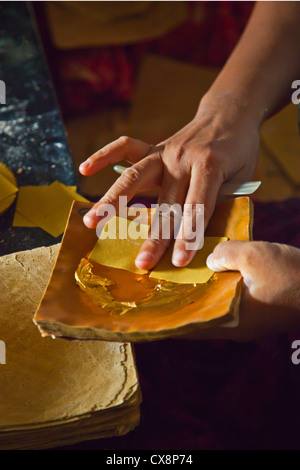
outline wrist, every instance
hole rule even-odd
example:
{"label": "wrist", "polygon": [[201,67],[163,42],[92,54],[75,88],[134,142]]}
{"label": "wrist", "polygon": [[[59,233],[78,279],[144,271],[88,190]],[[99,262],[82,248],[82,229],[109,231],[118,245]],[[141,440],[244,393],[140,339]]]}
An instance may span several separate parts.
{"label": "wrist", "polygon": [[263,113],[260,107],[257,107],[250,103],[248,98],[243,97],[241,94],[233,91],[216,91],[211,89],[202,97],[195,117],[196,119],[204,115],[211,115],[214,121],[219,121],[222,125],[226,123],[231,126],[240,125],[243,121],[250,128],[255,129],[258,133],[264,119],[262,115]]}

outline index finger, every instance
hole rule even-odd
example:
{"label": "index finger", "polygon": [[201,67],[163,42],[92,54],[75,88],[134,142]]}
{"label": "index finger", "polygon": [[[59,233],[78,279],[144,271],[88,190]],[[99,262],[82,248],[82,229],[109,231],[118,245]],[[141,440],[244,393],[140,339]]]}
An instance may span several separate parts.
{"label": "index finger", "polygon": [[92,175],[108,165],[115,163],[121,160],[126,160],[132,163],[136,162],[148,155],[148,154],[152,147],[151,145],[136,139],[125,136],[123,136],[112,142],[96,152],[80,165],[79,169],[82,174],[88,176]]}

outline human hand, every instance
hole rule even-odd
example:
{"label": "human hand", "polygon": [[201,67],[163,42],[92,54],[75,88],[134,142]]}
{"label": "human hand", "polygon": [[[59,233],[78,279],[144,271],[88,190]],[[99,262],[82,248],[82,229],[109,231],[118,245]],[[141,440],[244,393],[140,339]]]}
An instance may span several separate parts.
{"label": "human hand", "polygon": [[219,244],[207,260],[208,267],[217,272],[228,270],[239,270],[243,277],[244,285],[240,308],[239,326],[235,328],[218,327],[195,332],[187,337],[191,339],[229,339],[237,341],[249,341],[270,334],[276,334],[289,331],[300,326],[300,250],[290,246],[281,244],[262,242],[228,241]]}
{"label": "human hand", "polygon": [[[84,222],[88,228],[95,228],[100,220],[95,211],[102,205],[111,204],[117,209],[120,196],[127,196],[129,201],[136,193],[158,187],[159,193],[158,204],[189,204],[193,207],[197,204],[205,204],[205,229],[214,210],[219,190],[223,183],[233,181],[243,182],[251,179],[256,166],[259,144],[259,126],[248,117],[244,109],[240,109],[232,100],[224,97],[221,103],[203,100],[194,119],[177,133],[160,144],[155,146],[127,137],[122,137],[99,150],[80,165],[80,172],[87,176],[92,175],[108,165],[125,159],[134,165],[127,169],[123,173],[107,192],[84,217]],[[137,268],[150,269],[155,266],[166,250],[171,240],[150,238],[144,242],[136,261]],[[172,260],[174,266],[183,266],[189,264],[196,251],[187,250],[185,240],[179,238],[175,241]]]}

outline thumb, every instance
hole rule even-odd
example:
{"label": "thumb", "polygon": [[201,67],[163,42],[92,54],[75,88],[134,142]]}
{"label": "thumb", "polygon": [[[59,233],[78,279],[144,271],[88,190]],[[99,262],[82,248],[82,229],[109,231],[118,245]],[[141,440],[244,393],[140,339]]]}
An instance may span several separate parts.
{"label": "thumb", "polygon": [[243,241],[238,241],[235,240],[231,241],[222,242],[216,246],[212,254],[209,255],[206,262],[209,269],[216,272],[224,271],[229,270],[237,270],[242,272],[244,256],[246,251],[247,251],[251,242]]}

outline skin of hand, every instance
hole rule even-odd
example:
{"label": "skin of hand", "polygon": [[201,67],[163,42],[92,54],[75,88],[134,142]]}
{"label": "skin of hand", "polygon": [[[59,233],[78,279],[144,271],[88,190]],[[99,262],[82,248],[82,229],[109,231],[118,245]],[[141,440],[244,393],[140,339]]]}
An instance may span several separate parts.
{"label": "skin of hand", "polygon": [[[159,203],[173,203],[205,204],[205,226],[213,212],[219,190],[223,182],[234,181],[242,182],[251,179],[257,160],[260,127],[264,120],[278,110],[291,95],[291,85],[300,70],[300,45],[299,36],[300,2],[257,2],[250,20],[239,42],[222,71],[206,95],[202,99],[197,113],[194,119],[176,134],[156,147],[127,137],[123,137],[103,148],[87,159],[80,167],[80,172],[84,175],[92,175],[106,166],[124,159],[133,163],[133,167],[125,171],[112,187],[84,218],[84,223],[91,228],[95,228],[100,219],[96,217],[96,208],[107,203],[117,205],[118,196],[122,195],[127,196],[129,200],[138,192],[160,186]],[[137,268],[150,269],[159,261],[171,240],[151,240],[145,242],[136,261]],[[172,261],[175,266],[183,266],[189,263],[194,255],[194,251],[186,251],[184,240],[176,240],[174,248]]]}
{"label": "skin of hand", "polygon": [[[92,155],[79,169],[85,175],[92,175],[105,166],[125,159],[133,165],[122,174],[103,197],[84,218],[84,223],[90,228],[95,228],[100,219],[95,213],[99,205],[111,204],[118,208],[119,196],[127,196],[129,201],[136,193],[158,187],[159,191],[158,204],[167,203],[167,205],[189,203],[193,208],[197,204],[205,204],[205,228],[213,212],[220,187],[226,181],[246,181],[251,179],[257,162],[259,143],[259,129],[246,115],[242,117],[242,111],[232,102],[218,110],[214,105],[201,104],[197,114],[190,123],[173,136],[156,146],[152,146],[143,142],[127,137],[122,137]],[[135,264],[142,269],[150,269],[155,266],[172,240],[150,238],[145,241]],[[195,251],[185,249],[185,240],[179,238],[175,241],[172,261],[175,266],[185,266],[192,258]]]}
{"label": "skin of hand", "polygon": [[227,241],[219,244],[207,260],[208,267],[217,272],[229,270],[237,270],[241,272],[244,281],[242,297],[240,305],[240,313],[239,326],[235,328],[225,328],[220,327],[199,330],[184,337],[188,339],[227,339],[242,342],[253,340],[263,336],[287,332],[300,327],[300,250],[289,245],[263,242]]}

